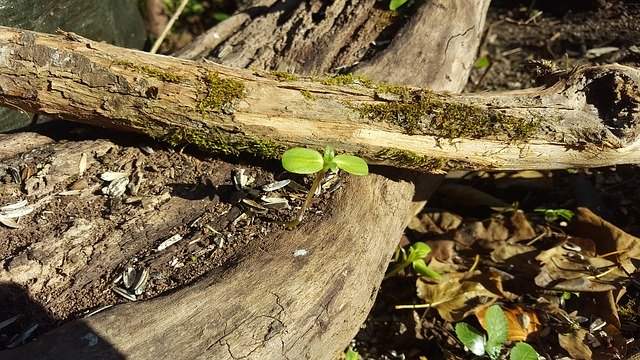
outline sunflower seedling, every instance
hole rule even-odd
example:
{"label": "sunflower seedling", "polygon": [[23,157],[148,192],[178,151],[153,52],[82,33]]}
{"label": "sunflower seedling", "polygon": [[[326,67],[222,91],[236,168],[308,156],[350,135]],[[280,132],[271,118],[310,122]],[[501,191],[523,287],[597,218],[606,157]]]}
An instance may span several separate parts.
{"label": "sunflower seedling", "polygon": [[409,247],[409,251],[408,255],[404,248],[398,248],[394,257],[394,261],[396,264],[385,276],[383,280],[385,280],[394,276],[401,270],[410,265],[412,266],[415,272],[421,275],[427,276],[437,280],[441,278],[441,275],[427,266],[424,259],[429,253],[431,249],[428,245],[422,242],[417,242]]}
{"label": "sunflower seedling", "polygon": [[344,154],[336,155],[332,147],[326,145],[323,156],[316,150],[304,148],[293,148],[284,152],[281,159],[283,167],[290,172],[298,174],[311,174],[316,173],[312,186],[308,192],[304,202],[294,220],[286,224],[287,227],[293,227],[299,224],[302,220],[304,213],[309,206],[315,192],[328,171],[337,172],[339,168],[351,174],[362,176],[368,174],[368,164],[361,158],[356,156]]}

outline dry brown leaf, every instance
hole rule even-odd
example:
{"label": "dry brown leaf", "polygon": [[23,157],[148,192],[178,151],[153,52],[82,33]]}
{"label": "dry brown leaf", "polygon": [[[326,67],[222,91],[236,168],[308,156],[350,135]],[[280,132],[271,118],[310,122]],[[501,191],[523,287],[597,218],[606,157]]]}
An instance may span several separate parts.
{"label": "dry brown leaf", "polygon": [[526,253],[537,250],[532,246],[521,244],[515,244],[501,243],[498,247],[493,250],[490,254],[492,261],[500,263],[517,255]]}
{"label": "dry brown leaf", "polygon": [[426,260],[436,259],[441,262],[446,263],[451,262],[456,254],[455,248],[456,242],[451,240],[431,240],[424,242],[431,248],[431,252],[427,256]]}
{"label": "dry brown leaf", "polygon": [[602,258],[593,257],[571,250],[559,245],[548,250],[543,251],[535,258],[543,264],[543,265],[535,280],[536,285],[544,288],[562,291],[585,292],[596,292],[612,290],[616,287],[613,285],[618,283],[627,277],[617,268],[615,263]]}
{"label": "dry brown leaf", "polygon": [[489,306],[499,298],[499,296],[491,292],[478,282],[465,280],[462,278],[462,274],[444,274],[442,279],[436,284],[428,283],[419,277],[416,284],[417,290],[417,296],[425,301],[437,310],[441,317],[450,322],[457,322],[485,307]]}
{"label": "dry brown leaf", "polygon": [[569,333],[558,333],[558,340],[561,347],[569,354],[570,358],[577,360],[591,360],[593,356],[592,352],[588,345],[586,345],[586,336],[588,332],[586,329],[579,328]]}
{"label": "dry brown leaf", "polygon": [[587,208],[578,208],[572,221],[571,228],[572,233],[593,240],[598,254],[602,255],[621,251],[606,258],[608,258],[620,263],[627,273],[630,274],[634,272],[640,264],[640,239],[627,233],[596,215]]}
{"label": "dry brown leaf", "polygon": [[492,250],[501,244],[499,242],[507,241],[513,243],[534,238],[536,235],[535,231],[529,223],[521,210],[517,210],[507,217],[502,214],[494,216],[491,218],[482,222],[476,221],[466,223],[461,226],[461,229],[456,232],[455,239],[465,245],[471,245],[478,240],[483,240],[483,246]]}

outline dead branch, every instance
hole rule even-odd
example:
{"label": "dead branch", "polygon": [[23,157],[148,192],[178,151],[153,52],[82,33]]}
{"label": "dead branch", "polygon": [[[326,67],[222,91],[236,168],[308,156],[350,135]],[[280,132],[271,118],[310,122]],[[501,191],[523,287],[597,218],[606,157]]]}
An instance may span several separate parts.
{"label": "dead branch", "polygon": [[639,71],[635,69],[616,65],[578,69],[563,75],[551,86],[513,92],[457,95],[437,94],[424,90],[368,84],[366,79],[293,79],[288,76],[234,69],[215,64],[194,62],[119,48],[68,34],[61,37],[2,27],[0,32],[0,104],[7,106],[113,128],[144,133],[176,143],[193,143],[210,151],[226,153],[250,152],[260,156],[274,157],[287,147],[334,144],[337,150],[360,154],[371,163],[426,170],[443,169],[544,169],[595,166],[637,162],[640,158],[638,134]]}

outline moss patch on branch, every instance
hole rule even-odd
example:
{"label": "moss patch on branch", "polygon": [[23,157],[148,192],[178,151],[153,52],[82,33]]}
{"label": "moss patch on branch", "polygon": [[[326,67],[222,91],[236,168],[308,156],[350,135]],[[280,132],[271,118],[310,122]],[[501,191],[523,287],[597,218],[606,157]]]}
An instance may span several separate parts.
{"label": "moss patch on branch", "polygon": [[513,141],[526,141],[538,131],[540,121],[524,121],[520,118],[510,116],[495,110],[483,108],[476,105],[453,100],[426,90],[415,90],[409,91],[406,87],[389,87],[378,90],[398,95],[399,99],[376,104],[351,105],[362,117],[377,121],[382,121],[401,126],[406,133],[431,135],[448,138],[479,138],[504,136]]}
{"label": "moss patch on branch", "polygon": [[266,159],[278,159],[286,147],[278,143],[268,140],[250,139],[242,138],[234,139],[230,136],[223,133],[221,134],[199,130],[195,130],[180,128],[173,128],[158,138],[163,141],[174,147],[190,144],[194,145],[200,150],[215,154],[234,155],[245,153],[258,157]]}
{"label": "moss patch on branch", "polygon": [[217,72],[210,72],[205,79],[206,92],[204,98],[198,103],[198,109],[203,116],[205,115],[207,111],[222,112],[225,106],[227,106],[236,100],[243,98],[245,95],[245,86],[243,82],[234,79],[226,78],[221,78]]}
{"label": "moss patch on branch", "polygon": [[117,59],[112,62],[113,65],[119,65],[140,71],[148,76],[156,78],[166,82],[177,83],[186,79],[182,76],[153,67],[146,64],[141,65],[133,63],[127,60]]}
{"label": "moss patch on branch", "polygon": [[386,148],[375,155],[376,159],[391,161],[395,166],[402,167],[425,172],[439,172],[460,169],[472,169],[478,165],[468,162],[438,157],[422,156],[408,150],[403,150],[395,148]]}

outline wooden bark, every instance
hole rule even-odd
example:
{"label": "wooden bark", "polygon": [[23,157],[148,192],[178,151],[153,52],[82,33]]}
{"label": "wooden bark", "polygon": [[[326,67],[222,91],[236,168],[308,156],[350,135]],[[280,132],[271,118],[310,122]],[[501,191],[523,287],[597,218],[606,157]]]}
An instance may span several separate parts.
{"label": "wooden bark", "polygon": [[[275,156],[287,147],[333,145],[339,150],[361,155],[371,163],[433,171],[435,158],[439,170],[455,169],[544,169],[609,165],[638,162],[640,158],[638,134],[638,109],[640,77],[638,70],[617,65],[577,69],[558,78],[557,82],[546,87],[506,93],[461,94],[443,94],[434,98],[443,104],[422,115],[412,129],[395,124],[395,117],[363,116],[361,107],[384,104],[397,105],[392,94],[363,87],[343,87],[308,81],[280,81],[267,73],[234,69],[214,64],[193,62],[122,49],[84,39],[46,35],[6,28],[0,30],[0,104],[108,127],[146,133],[175,141],[196,142],[210,150],[231,153],[249,151],[264,156]],[[472,123],[480,121],[474,113],[502,115],[515,119],[511,124],[539,122],[528,141],[509,140],[509,125],[502,131],[499,126],[481,138],[445,138],[430,126],[434,118],[446,125],[449,115],[462,107]],[[246,84],[245,94],[237,99],[202,110],[201,106],[207,87],[207,76],[218,73],[221,79],[233,79]],[[413,92],[413,98],[428,96]],[[398,118],[407,115],[398,111]]]}

